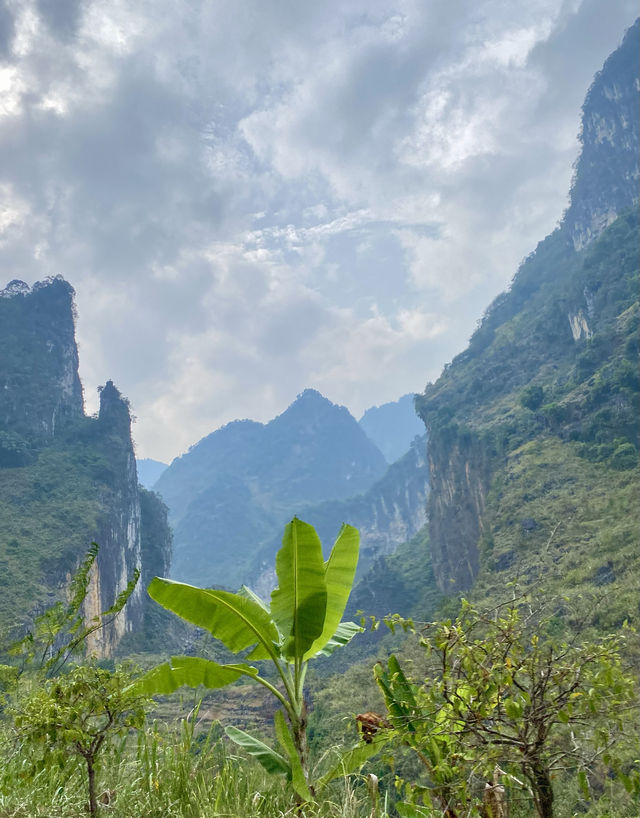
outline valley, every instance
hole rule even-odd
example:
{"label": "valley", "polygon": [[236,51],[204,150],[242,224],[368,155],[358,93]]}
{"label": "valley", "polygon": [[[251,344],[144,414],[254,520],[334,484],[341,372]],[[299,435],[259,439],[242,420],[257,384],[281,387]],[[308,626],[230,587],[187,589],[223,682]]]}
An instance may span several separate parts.
{"label": "valley", "polygon": [[[75,695],[71,682],[92,671],[118,685],[123,722],[109,712],[103,780],[117,779],[113,816],[337,816],[385,818],[506,818],[507,812],[489,812],[486,788],[508,795],[512,818],[631,817],[640,799],[638,684],[640,605],[640,434],[639,415],[640,249],[638,240],[639,58],[640,22],[636,21],[594,79],[582,107],[581,149],[566,208],[554,230],[522,261],[508,288],[486,308],[466,346],[424,390],[367,409],[359,419],[313,387],[306,388],[279,414],[264,422],[241,418],[212,429],[169,463],[136,456],[131,406],[112,379],[99,386],[99,411],[87,414],[80,376],[73,286],[60,275],[29,285],[14,279],[0,295],[0,816],[76,816],[85,784],[79,731],[99,721],[90,712],[65,746],[60,737],[69,726],[57,710],[70,694],[76,715],[89,694]],[[94,799],[92,757],[89,767],[90,811],[107,814]]]}

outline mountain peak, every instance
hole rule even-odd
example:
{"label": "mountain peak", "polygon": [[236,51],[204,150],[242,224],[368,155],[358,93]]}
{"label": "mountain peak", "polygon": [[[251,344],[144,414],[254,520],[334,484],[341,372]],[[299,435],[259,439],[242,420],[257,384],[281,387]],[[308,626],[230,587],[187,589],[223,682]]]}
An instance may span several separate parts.
{"label": "mountain peak", "polygon": [[305,389],[286,410],[265,425],[247,421],[228,425],[197,444],[164,472],[154,487],[168,505],[175,528],[173,576],[184,581],[208,582],[232,587],[246,580],[252,560],[260,546],[278,536],[287,520],[302,508],[329,500],[341,501],[366,491],[387,471],[384,457],[346,408],[333,403],[315,389]]}
{"label": "mountain peak", "polygon": [[324,396],[317,389],[307,388],[299,393],[294,401],[279,415],[274,418],[267,426],[276,427],[282,425],[307,427],[309,423],[315,421],[322,424],[329,422],[329,417],[342,418],[342,422],[356,422],[346,407],[334,403]]}
{"label": "mountain peak", "polygon": [[582,149],[576,165],[570,196],[570,205],[565,214],[563,226],[568,232],[575,249],[580,250],[595,238],[625,210],[638,202],[638,160],[640,121],[640,86],[637,75],[637,66],[640,61],[640,17],[626,32],[621,44],[607,59],[588,90],[584,103],[580,138]]}
{"label": "mountain peak", "polygon": [[330,401],[317,390],[310,387],[306,387],[303,391],[296,396],[296,400],[311,399],[319,399],[330,402]]}
{"label": "mountain peak", "polygon": [[67,422],[83,414],[83,396],[78,371],[78,355],[75,340],[73,287],[59,276],[35,283],[32,288],[20,280],[12,280],[5,289],[0,291],[0,369],[3,381],[0,396],[0,425],[27,437],[51,437]]}
{"label": "mountain peak", "polygon": [[295,401],[289,406],[300,405],[309,407],[314,406],[334,407],[339,406],[331,401],[314,388],[305,388],[302,392],[297,395]]}

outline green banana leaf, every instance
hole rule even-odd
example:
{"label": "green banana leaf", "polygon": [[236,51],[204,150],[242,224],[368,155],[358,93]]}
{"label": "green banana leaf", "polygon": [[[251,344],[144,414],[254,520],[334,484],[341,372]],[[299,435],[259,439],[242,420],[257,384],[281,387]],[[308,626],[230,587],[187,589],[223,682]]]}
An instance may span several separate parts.
{"label": "green banana leaf", "polygon": [[[262,598],[246,585],[242,585],[238,593],[239,596],[252,600],[262,608],[267,614],[271,621],[271,616],[268,605]],[[255,647],[245,658],[252,660],[261,660],[271,658],[270,654],[262,643],[258,643]],[[282,635],[278,632],[278,640],[279,646],[282,642]]]}
{"label": "green banana leaf", "polygon": [[363,632],[364,628],[352,622],[341,622],[334,634],[329,640],[314,656],[330,656],[337,648],[342,647],[349,643],[354,636],[358,633]]}
{"label": "green banana leaf", "polygon": [[257,668],[243,663],[222,665],[213,661],[197,657],[175,656],[168,661],[152,669],[134,683],[135,688],[146,695],[163,694],[168,694],[185,685],[195,688],[202,685],[212,689],[223,687],[235,681],[243,675],[253,677],[257,676]]}
{"label": "green banana leaf", "polygon": [[302,766],[297,752],[295,748],[294,742],[282,711],[277,711],[274,719],[276,736],[279,742],[285,750],[289,759],[291,771],[291,780],[293,788],[300,797],[306,801],[313,800],[307,784]]}
{"label": "green banana leaf", "polygon": [[268,773],[280,773],[291,777],[291,767],[285,758],[260,740],[254,737],[242,730],[233,726],[227,726],[225,729],[226,734],[233,742],[242,747],[245,751],[258,760],[258,761]]}
{"label": "green banana leaf", "polygon": [[389,740],[384,736],[376,736],[370,744],[362,743],[342,754],[338,762],[327,772],[316,781],[316,788],[318,791],[325,787],[328,783],[336,778],[342,777],[358,771],[364,763],[377,754]]}
{"label": "green banana leaf", "polygon": [[272,655],[279,655],[279,634],[268,612],[252,599],[229,592],[216,590],[204,589],[162,578],[155,577],[148,587],[148,594],[159,604],[190,622],[207,630],[233,652],[238,652],[257,643],[263,647],[259,650],[253,652],[251,659],[267,658]]}
{"label": "green banana leaf", "polygon": [[276,569],[279,585],[271,594],[271,614],[276,625],[285,638],[283,649],[284,656],[291,661],[302,658],[306,652],[323,631],[327,602],[327,591],[324,577],[325,569],[320,541],[314,527],[294,517],[285,528],[282,546],[276,557]]}
{"label": "green banana leaf", "polygon": [[257,603],[265,612],[270,613],[267,603],[256,593],[252,589],[243,584],[237,594],[243,597],[250,599]]}
{"label": "green banana leaf", "polygon": [[413,691],[406,678],[396,657],[392,654],[388,660],[388,671],[379,663],[373,668],[376,680],[383,693],[387,707],[392,723],[397,724],[410,732],[416,732],[416,725],[411,719],[415,717],[417,710],[417,705]]}
{"label": "green banana leaf", "polygon": [[358,530],[348,524],[343,524],[325,566],[324,578],[327,591],[326,613],[322,633],[312,644],[305,654],[305,659],[318,654],[334,637],[339,627],[352,588],[359,556],[359,546],[360,538]]}

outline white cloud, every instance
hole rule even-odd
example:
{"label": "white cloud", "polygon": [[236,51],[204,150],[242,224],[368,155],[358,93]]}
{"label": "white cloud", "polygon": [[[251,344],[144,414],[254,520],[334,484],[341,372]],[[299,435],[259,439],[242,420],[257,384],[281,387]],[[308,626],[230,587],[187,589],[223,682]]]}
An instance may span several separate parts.
{"label": "white cloud", "polygon": [[510,279],[518,262],[554,225],[566,203],[582,100],[593,75],[635,16],[630,0],[611,0],[604,15],[598,0],[481,0],[447,4],[415,0],[357,0],[347,3],[260,2],[124,0],[27,0],[0,3],[0,151],[12,159],[0,169],[0,256],[7,280],[63,273],[77,289],[81,367],[90,408],[95,408],[95,386],[111,377],[132,401],[138,420],[135,432],[141,455],[168,459],[220,424],[243,415],[265,420],[281,411],[305,386],[315,386],[355,412],[423,387],[464,344],[482,310]]}

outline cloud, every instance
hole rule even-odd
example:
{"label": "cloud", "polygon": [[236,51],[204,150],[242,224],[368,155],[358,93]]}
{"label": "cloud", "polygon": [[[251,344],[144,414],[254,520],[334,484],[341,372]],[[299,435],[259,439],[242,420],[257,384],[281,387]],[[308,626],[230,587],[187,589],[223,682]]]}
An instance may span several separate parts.
{"label": "cloud", "polygon": [[260,2],[128,0],[0,0],[0,151],[12,160],[0,168],[0,258],[7,277],[31,281],[62,272],[77,290],[82,375],[90,410],[96,407],[95,386],[111,377],[132,401],[138,420],[135,430],[140,455],[169,459],[222,423],[243,416],[265,420],[281,411],[305,386],[315,386],[360,414],[365,408],[422,388],[465,343],[485,305],[508,283],[519,261],[554,225],[564,209],[576,149],[580,105],[593,76],[635,16],[630,1],[612,0],[604,16],[599,0],[482,0],[448,4],[410,0],[355,0],[349,3]]}

